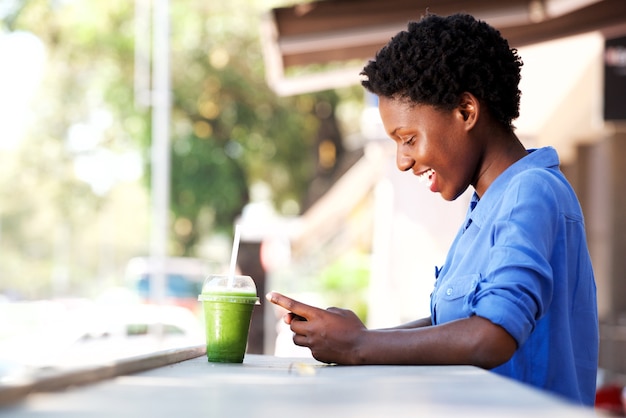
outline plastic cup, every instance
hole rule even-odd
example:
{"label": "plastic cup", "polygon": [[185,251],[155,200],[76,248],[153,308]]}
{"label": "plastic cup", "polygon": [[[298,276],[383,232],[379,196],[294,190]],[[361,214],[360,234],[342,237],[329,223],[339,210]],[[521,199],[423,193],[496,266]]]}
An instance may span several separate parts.
{"label": "plastic cup", "polygon": [[211,275],[205,279],[202,292],[197,298],[203,305],[206,333],[206,354],[209,362],[232,363],[242,363],[245,355],[253,308],[260,303],[256,293],[256,287],[251,277],[247,276],[234,276],[231,284],[227,275]]}

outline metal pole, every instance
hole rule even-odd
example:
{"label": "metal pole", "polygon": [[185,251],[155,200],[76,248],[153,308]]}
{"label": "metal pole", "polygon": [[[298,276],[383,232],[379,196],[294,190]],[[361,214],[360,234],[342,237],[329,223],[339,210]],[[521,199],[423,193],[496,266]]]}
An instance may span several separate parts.
{"label": "metal pole", "polygon": [[156,269],[151,288],[152,298],[154,302],[160,305],[164,304],[166,293],[166,280],[164,266],[165,258],[168,254],[168,247],[170,180],[170,148],[169,144],[171,103],[170,91],[169,32],[169,0],[153,0],[153,44],[152,129],[152,146],[151,150],[152,164],[152,177],[151,181],[152,195],[152,219],[151,256],[156,262]]}
{"label": "metal pole", "polygon": [[151,30],[151,4],[150,0],[135,0],[134,33],[135,48],[134,49],[134,98],[135,106],[142,109],[150,106],[151,97],[150,84],[151,77],[150,72]]}

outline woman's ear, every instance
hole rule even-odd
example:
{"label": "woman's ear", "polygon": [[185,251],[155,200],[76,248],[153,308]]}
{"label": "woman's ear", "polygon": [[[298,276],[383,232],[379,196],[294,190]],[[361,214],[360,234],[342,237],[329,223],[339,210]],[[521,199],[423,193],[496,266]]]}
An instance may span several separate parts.
{"label": "woman's ear", "polygon": [[466,125],[466,129],[471,129],[477,122],[480,110],[480,104],[477,98],[472,94],[468,92],[465,92],[460,95],[459,102],[458,111],[460,116],[463,120]]}

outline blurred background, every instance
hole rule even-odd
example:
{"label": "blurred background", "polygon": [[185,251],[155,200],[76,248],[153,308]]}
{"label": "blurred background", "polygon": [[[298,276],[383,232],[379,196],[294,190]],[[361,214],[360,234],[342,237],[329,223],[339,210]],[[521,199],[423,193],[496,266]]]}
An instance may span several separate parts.
{"label": "blurred background", "polygon": [[[255,279],[260,295],[273,289],[321,306],[335,305],[354,309],[369,326],[387,326],[427,315],[435,267],[441,264],[465,212],[470,191],[451,204],[432,194],[411,175],[396,171],[393,144],[383,133],[374,100],[360,86],[359,70],[389,38],[427,10],[440,14],[467,11],[500,29],[523,58],[521,118],[516,122],[517,134],[527,147],[555,146],[583,205],[597,281],[602,325],[601,366],[608,379],[621,379],[626,373],[626,202],[623,197],[626,181],[620,171],[626,160],[626,3],[617,0],[451,1],[430,5],[423,1],[328,0],[317,2],[268,0],[164,1],[3,0],[0,4],[0,383],[20,374],[87,365],[171,347],[202,344],[204,336],[197,296],[206,275],[227,270],[235,223],[243,227],[237,268]],[[248,352],[288,355],[308,355],[294,347],[278,321],[281,313],[264,303],[254,314]]]}

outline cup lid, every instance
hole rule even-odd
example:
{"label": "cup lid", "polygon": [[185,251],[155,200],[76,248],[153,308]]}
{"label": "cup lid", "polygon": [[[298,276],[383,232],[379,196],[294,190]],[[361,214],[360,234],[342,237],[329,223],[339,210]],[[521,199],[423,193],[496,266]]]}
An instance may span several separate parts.
{"label": "cup lid", "polygon": [[255,283],[250,276],[238,275],[231,277],[227,275],[209,275],[204,281],[201,293],[197,299],[201,301],[216,300],[225,300],[226,297],[230,302],[248,303],[259,303],[259,299],[257,295]]}
{"label": "cup lid", "polygon": [[216,302],[238,303],[245,304],[251,304],[260,305],[260,298],[256,296],[242,296],[232,295],[225,292],[220,294],[207,294],[203,293],[198,296],[198,301],[205,302],[203,301]]}

